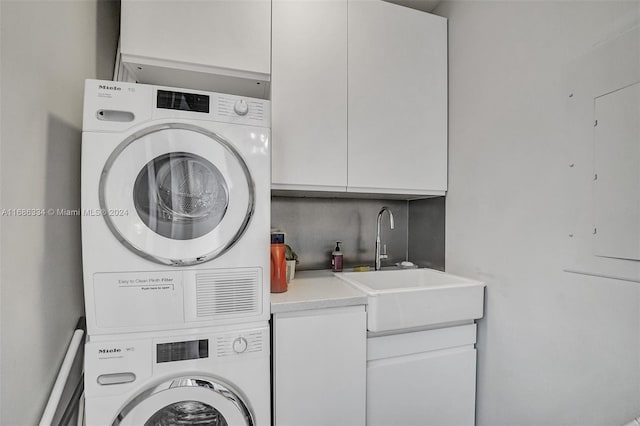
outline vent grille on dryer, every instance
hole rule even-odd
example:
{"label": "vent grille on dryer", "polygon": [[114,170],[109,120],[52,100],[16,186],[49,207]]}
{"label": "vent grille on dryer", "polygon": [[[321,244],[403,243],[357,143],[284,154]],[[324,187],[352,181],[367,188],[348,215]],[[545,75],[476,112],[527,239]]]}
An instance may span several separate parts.
{"label": "vent grille on dryer", "polygon": [[196,274],[197,317],[221,316],[239,313],[253,313],[258,311],[259,283],[258,270],[246,270],[234,271],[231,270]]}

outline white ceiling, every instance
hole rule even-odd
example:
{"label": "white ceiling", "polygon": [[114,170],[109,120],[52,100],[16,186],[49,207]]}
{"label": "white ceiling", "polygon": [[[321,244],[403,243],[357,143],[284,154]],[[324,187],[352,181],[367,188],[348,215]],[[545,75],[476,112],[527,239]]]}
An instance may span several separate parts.
{"label": "white ceiling", "polygon": [[387,1],[415,9],[421,10],[427,12],[431,12],[442,0],[385,0]]}

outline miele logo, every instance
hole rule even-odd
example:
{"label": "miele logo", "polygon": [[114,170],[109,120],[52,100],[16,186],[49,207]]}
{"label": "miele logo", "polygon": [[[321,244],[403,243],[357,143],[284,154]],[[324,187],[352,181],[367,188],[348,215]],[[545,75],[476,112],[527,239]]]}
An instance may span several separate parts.
{"label": "miele logo", "polygon": [[120,353],[122,350],[118,348],[112,348],[108,349],[99,349],[98,353],[101,354],[111,354]]}
{"label": "miele logo", "polygon": [[122,89],[121,87],[115,86],[99,85],[99,89],[106,90],[121,91]]}

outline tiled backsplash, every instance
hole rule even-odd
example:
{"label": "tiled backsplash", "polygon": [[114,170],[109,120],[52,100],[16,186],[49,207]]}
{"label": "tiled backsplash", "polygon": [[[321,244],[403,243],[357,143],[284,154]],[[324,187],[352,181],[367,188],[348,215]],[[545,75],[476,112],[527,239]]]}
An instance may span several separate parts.
{"label": "tiled backsplash", "polygon": [[298,270],[330,269],[331,254],[337,241],[341,241],[345,268],[363,265],[373,266],[374,260],[376,225],[377,215],[382,206],[387,206],[393,212],[395,225],[394,230],[390,230],[388,214],[384,213],[381,226],[381,242],[386,245],[389,258],[383,261],[383,265],[392,265],[407,259],[422,266],[444,269],[444,198],[415,201],[315,198],[272,197],[271,212],[271,225],[287,233],[286,241],[297,253],[299,257]]}

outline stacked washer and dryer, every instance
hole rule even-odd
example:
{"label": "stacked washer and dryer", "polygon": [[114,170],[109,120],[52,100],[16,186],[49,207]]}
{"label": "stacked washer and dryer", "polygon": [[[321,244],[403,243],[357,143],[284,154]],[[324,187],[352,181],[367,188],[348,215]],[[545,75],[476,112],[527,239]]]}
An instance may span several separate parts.
{"label": "stacked washer and dryer", "polygon": [[270,424],[269,250],[270,202],[270,106],[268,101],[215,93],[109,81],[86,80],[85,89],[82,150],[82,234],[84,281],[88,339],[85,352],[85,387],[87,425],[266,425]]}

